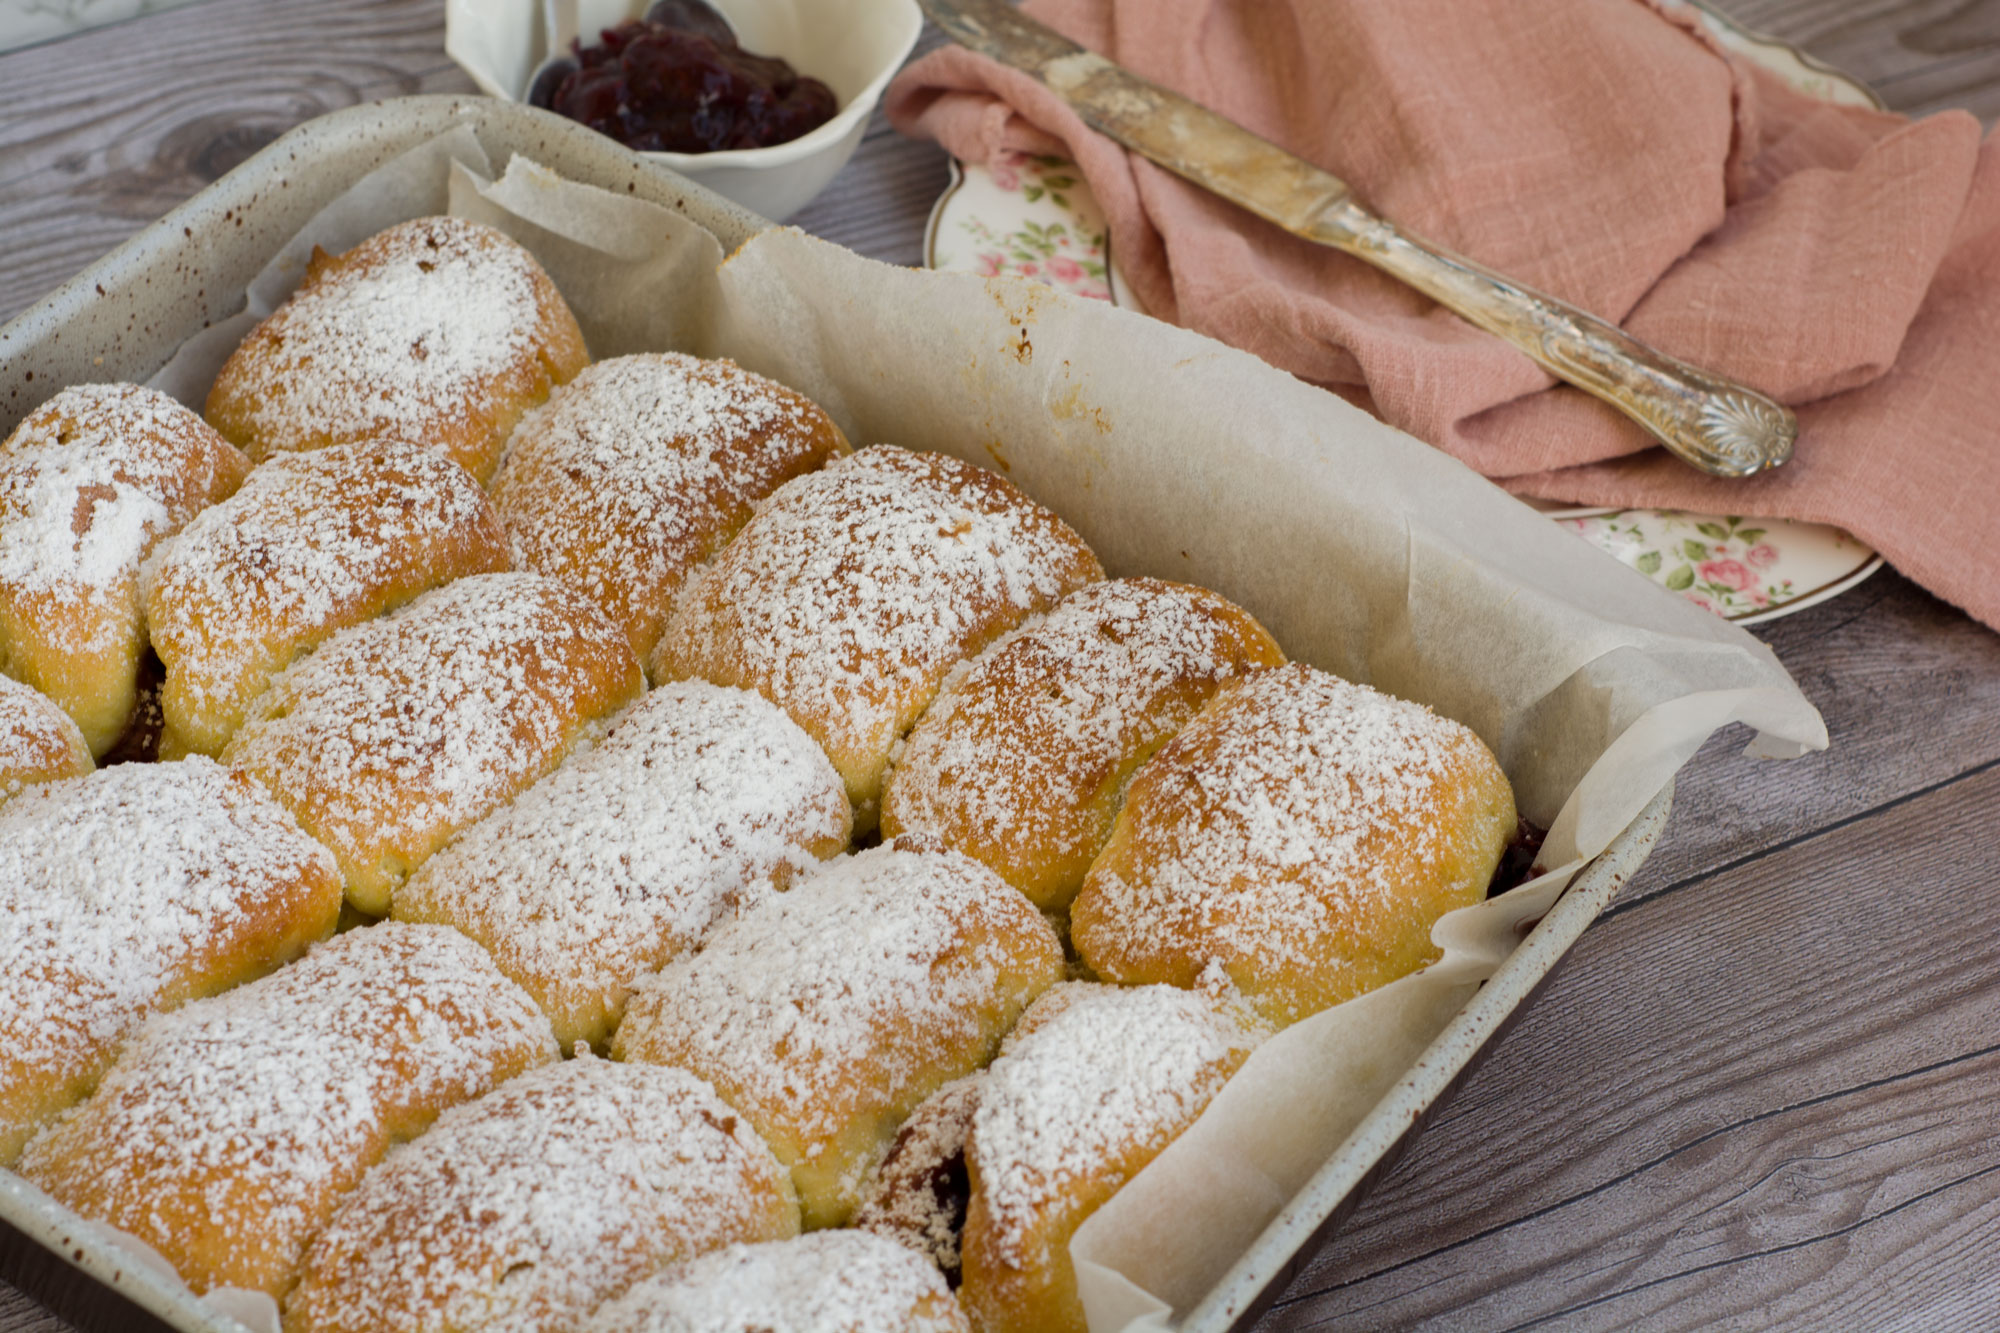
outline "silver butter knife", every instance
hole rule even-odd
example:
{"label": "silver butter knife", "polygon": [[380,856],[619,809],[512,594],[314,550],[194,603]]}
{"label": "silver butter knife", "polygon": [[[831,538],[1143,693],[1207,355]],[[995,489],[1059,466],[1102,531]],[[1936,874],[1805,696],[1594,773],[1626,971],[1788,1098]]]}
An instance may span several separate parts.
{"label": "silver butter knife", "polygon": [[1348,184],[1195,102],[1136,76],[1016,11],[1006,0],[921,0],[922,7],[947,34],[964,46],[1033,75],[1073,105],[1087,124],[1150,160],[1296,235],[1348,253],[1404,282],[1470,322],[1517,347],[1551,374],[1613,405],[1642,425],[1678,457],[1713,476],[1744,477],[1786,462],[1792,452],[1798,429],[1794,414],[1766,394],[1659,353],[1614,325],[1410,235],[1362,206]]}

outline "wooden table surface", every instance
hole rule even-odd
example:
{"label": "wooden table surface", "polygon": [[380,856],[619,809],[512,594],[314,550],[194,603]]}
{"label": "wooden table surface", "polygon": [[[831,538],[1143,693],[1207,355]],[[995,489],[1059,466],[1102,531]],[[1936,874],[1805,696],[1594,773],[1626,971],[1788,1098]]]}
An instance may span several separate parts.
{"label": "wooden table surface", "polygon": [[[1576,948],[1554,981],[1350,1222],[1307,1266],[1260,1327],[1271,1329],[1716,1327],[2000,1329],[2000,909],[2000,637],[1888,571],[1845,596],[1759,629],[1827,718],[1831,751],[1784,765],[1742,759],[1743,734],[1720,735],[1683,771],[1671,827],[1659,851]],[[442,55],[442,0],[204,0],[0,57],[0,322],[296,123],[363,100],[472,86]],[[1725,11],[1868,80],[1893,107],[1915,113],[1966,106],[1991,124],[2000,114],[2000,0],[1721,0]],[[876,257],[916,263],[926,213],[947,179],[939,150],[899,139],[878,121],[849,171],[797,223]],[[70,1325],[0,1283],[0,1333],[53,1333]]]}

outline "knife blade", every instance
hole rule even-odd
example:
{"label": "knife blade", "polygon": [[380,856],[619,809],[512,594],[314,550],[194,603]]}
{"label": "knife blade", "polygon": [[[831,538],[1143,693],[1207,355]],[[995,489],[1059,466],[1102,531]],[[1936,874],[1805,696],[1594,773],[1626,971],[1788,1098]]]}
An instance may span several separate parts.
{"label": "knife blade", "polygon": [[1072,105],[1085,124],[1181,177],[1294,234],[1352,255],[1396,277],[1527,354],[1552,375],[1611,404],[1636,421],[1677,456],[1713,476],[1744,477],[1785,462],[1797,437],[1797,418],[1778,402],[1750,387],[1666,356],[1606,321],[1414,236],[1366,209],[1347,183],[1189,98],[1139,77],[1016,10],[1007,0],[920,0],[925,11],[955,42],[1033,76]]}

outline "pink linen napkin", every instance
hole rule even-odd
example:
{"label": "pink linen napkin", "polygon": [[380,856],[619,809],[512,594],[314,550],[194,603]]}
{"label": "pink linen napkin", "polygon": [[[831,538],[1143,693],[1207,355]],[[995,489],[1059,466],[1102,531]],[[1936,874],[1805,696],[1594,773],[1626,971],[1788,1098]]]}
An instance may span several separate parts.
{"label": "pink linen napkin", "polygon": [[1655,0],[1029,0],[1023,9],[1130,69],[1190,96],[1347,179],[1369,205],[1416,233],[1619,323],[1658,348],[1766,390],[1798,409],[1803,433],[1793,461],[1747,482],[1710,479],[1667,455],[1618,413],[1551,379],[1520,354],[1353,259],[1294,238],[1117,147],[1033,79],[954,46],[915,62],[889,89],[890,120],[975,162],[1006,152],[1061,153],[1076,159],[1105,210],[1119,267],[1152,313],[1224,340],[1365,405],[1521,494],[1594,504],[1673,507],[1840,524],[1872,544],[1909,576],[1996,629],[2000,622],[2000,372],[2000,142],[1959,111],[1917,120],[1817,101],[1728,56],[1687,9]]}

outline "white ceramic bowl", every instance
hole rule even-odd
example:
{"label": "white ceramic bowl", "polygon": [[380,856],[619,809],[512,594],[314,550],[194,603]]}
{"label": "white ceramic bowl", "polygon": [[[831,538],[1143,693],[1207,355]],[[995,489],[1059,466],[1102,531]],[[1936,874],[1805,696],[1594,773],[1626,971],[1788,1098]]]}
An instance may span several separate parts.
{"label": "white ceramic bowl", "polygon": [[[772,147],[696,154],[650,152],[642,154],[775,221],[783,221],[817,195],[853,155],[885,84],[911,51],[923,23],[916,0],[709,0],[732,24],[745,50],[786,59],[797,70],[827,83],[840,103],[835,118],[798,139]],[[511,101],[523,101],[533,73],[552,52],[544,0],[446,0],[446,52],[489,95]],[[642,14],[650,0],[554,0],[558,23],[574,12],[576,29],[588,46],[601,30]]]}

